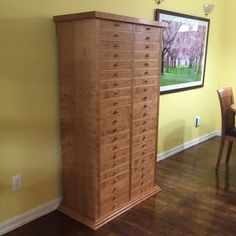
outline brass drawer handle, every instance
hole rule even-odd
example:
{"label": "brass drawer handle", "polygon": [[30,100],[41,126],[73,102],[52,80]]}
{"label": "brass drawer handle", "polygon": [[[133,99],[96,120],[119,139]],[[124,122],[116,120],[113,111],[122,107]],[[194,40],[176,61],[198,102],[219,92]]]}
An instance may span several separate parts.
{"label": "brass drawer handle", "polygon": [[145,140],[146,138],[146,136],[143,136],[142,140]]}
{"label": "brass drawer handle", "polygon": [[118,147],[117,145],[112,148],[113,151],[119,148]]}
{"label": "brass drawer handle", "polygon": [[146,37],[146,40],[150,40],[150,37]]}
{"label": "brass drawer handle", "polygon": [[[145,104],[143,107],[144,109],[148,107],[149,106]],[[146,124],[146,121],[145,122]]]}
{"label": "brass drawer handle", "polygon": [[112,56],[115,58],[117,58],[119,54],[117,53]]}
{"label": "brass drawer handle", "polygon": [[115,115],[119,113],[117,110],[113,112],[113,115]]}
{"label": "brass drawer handle", "polygon": [[146,175],[142,174],[141,178],[144,178],[145,176]]}
{"label": "brass drawer handle", "polygon": [[147,115],[147,113],[145,113],[144,112],[143,117],[146,117]]}
{"label": "brass drawer handle", "polygon": [[119,65],[120,64],[117,63],[113,64],[113,67],[118,67]]}
{"label": "brass drawer handle", "polygon": [[148,49],[151,47],[148,45],[146,45],[145,48]]}
{"label": "brass drawer handle", "polygon": [[118,83],[116,81],[113,85],[114,87],[118,86]]}
{"label": "brass drawer handle", "polygon": [[146,96],[142,99],[145,101],[149,98]]}
{"label": "brass drawer handle", "polygon": [[148,58],[149,56],[149,54],[146,54],[145,57]]}
{"label": "brass drawer handle", "polygon": [[116,133],[117,131],[117,129],[113,129],[112,133]]}
{"label": "brass drawer handle", "polygon": [[[143,125],[147,124],[147,121],[145,121],[144,120]],[[144,109],[145,107],[147,105],[144,105]]]}
{"label": "brass drawer handle", "polygon": [[119,105],[118,104],[118,102],[116,100],[113,104],[113,106]]}
{"label": "brass drawer handle", "polygon": [[118,73],[114,73],[113,77],[118,77],[119,76]]}
{"label": "brass drawer handle", "polygon": [[146,75],[150,73],[147,71],[144,72],[145,76]]}
{"label": "brass drawer handle", "polygon": [[119,139],[116,137],[114,137],[112,141],[113,142],[117,141]]}
{"label": "brass drawer handle", "polygon": [[142,148],[146,147],[146,144],[144,144],[143,143]]}
{"label": "brass drawer handle", "polygon": [[148,80],[143,81],[145,82],[146,85],[148,82]]}
{"label": "brass drawer handle", "polygon": [[147,92],[149,90],[146,88],[142,91]]}
{"label": "brass drawer handle", "polygon": [[117,38],[118,37],[120,36],[117,34],[112,35]]}
{"label": "brass drawer handle", "polygon": [[113,125],[119,122],[116,120],[115,119],[112,123]]}

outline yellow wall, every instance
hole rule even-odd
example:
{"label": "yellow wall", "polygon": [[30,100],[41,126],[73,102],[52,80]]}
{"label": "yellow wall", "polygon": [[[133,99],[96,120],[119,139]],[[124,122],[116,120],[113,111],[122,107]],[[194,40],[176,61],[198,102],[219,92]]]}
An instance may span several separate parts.
{"label": "yellow wall", "polygon": [[[52,16],[60,14],[97,10],[143,18],[154,19],[154,10],[157,6],[154,0],[45,0],[38,1],[25,0],[0,0],[0,102],[1,106],[0,115],[0,222],[36,207],[60,196],[60,156],[59,133],[58,94],[58,86],[56,36]],[[215,91],[219,84],[219,75],[222,64],[222,48],[224,21],[224,1],[220,0],[211,1],[215,4],[214,12],[210,15],[211,21],[205,82],[205,88],[161,96],[159,144],[159,152],[165,151],[180,144],[213,131],[217,130],[218,103]],[[160,6],[161,8],[198,16],[203,16],[202,5],[206,2],[201,0],[166,0]],[[11,177],[20,173],[23,178],[23,189],[13,192],[11,188]],[[198,128],[194,128],[194,120],[196,115],[200,115],[202,119],[202,125]],[[226,55],[234,48],[233,40],[228,33],[230,43]],[[229,69],[233,68],[233,54],[232,61],[227,65]],[[233,13],[228,9],[233,18]],[[234,26],[227,29],[232,30]]]}

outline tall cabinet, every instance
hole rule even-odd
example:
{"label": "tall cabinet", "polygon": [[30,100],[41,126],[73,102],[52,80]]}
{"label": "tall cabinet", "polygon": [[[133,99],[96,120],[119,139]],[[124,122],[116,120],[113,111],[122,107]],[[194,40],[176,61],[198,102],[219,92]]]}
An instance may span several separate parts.
{"label": "tall cabinet", "polygon": [[54,16],[58,40],[59,71],[60,85],[61,142],[63,185],[63,199],[59,210],[94,229],[98,228],[147,198],[157,193],[160,189],[156,184],[156,170],[157,138],[160,67],[162,29],[166,25],[159,22],[99,12],[82,13],[58,16]]}

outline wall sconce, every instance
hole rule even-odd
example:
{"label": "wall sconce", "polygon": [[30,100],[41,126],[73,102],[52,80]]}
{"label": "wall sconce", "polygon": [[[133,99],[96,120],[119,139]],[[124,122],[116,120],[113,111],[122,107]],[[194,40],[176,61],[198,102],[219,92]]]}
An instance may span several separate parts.
{"label": "wall sconce", "polygon": [[158,5],[165,0],[155,0]]}
{"label": "wall sconce", "polygon": [[214,5],[212,4],[204,4],[203,7],[205,15],[206,16],[210,13],[211,13],[214,7]]}

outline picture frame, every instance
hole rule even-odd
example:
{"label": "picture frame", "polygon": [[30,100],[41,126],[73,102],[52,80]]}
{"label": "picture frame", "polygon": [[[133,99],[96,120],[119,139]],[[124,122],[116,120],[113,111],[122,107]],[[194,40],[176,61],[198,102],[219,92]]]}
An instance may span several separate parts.
{"label": "picture frame", "polygon": [[163,30],[162,45],[162,57],[161,66],[160,93],[164,94],[192,89],[200,88],[204,86],[205,71],[206,63],[208,40],[210,21],[209,19],[164,10],[156,9],[156,20],[168,23],[168,27]]}

